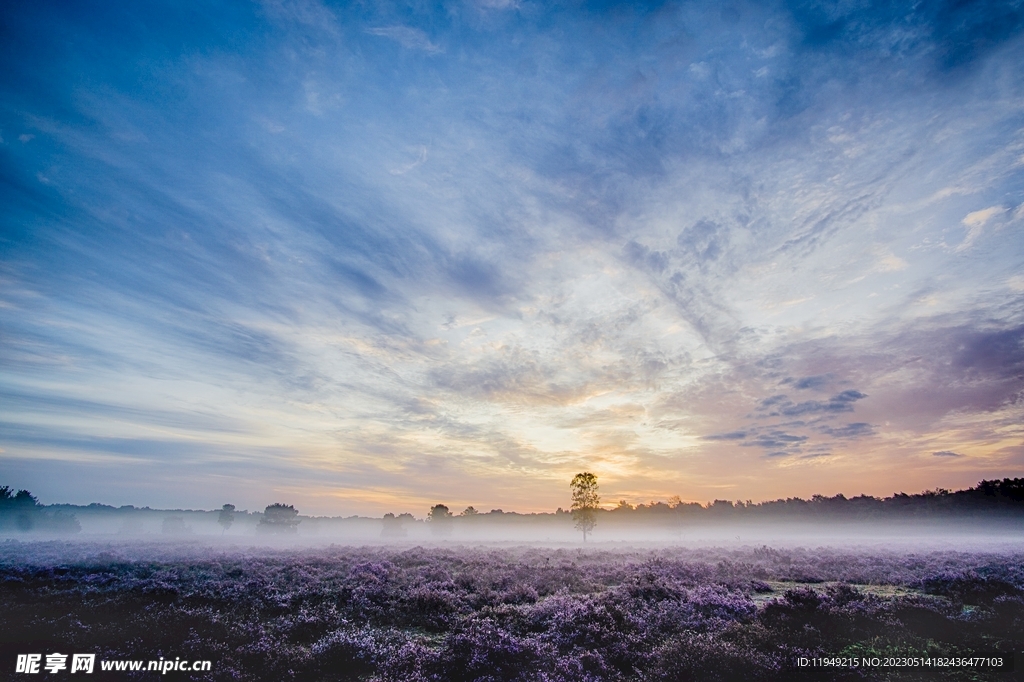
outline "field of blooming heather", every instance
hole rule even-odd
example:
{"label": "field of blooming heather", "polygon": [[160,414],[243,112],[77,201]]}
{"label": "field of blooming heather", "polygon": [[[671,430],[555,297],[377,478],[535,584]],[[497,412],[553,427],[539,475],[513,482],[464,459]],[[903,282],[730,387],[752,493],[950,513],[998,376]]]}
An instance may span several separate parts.
{"label": "field of blooming heather", "polygon": [[[31,680],[32,676],[12,674],[16,654],[28,651],[92,652],[102,659],[190,658],[212,660],[212,673],[170,672],[167,679],[242,680],[549,681],[818,680],[1009,680],[1019,673],[956,669],[800,668],[797,660],[842,656],[954,656],[1024,649],[1024,554],[773,549],[661,549],[406,547],[294,549],[216,549],[156,544],[139,546],[7,541],[0,548],[0,603],[4,675]],[[97,674],[98,679],[155,679],[153,672]]]}

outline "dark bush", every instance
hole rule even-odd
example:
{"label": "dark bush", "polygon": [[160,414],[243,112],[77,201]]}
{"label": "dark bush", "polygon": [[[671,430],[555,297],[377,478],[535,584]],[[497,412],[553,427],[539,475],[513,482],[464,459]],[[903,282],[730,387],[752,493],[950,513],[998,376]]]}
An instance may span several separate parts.
{"label": "dark bush", "polygon": [[1008,581],[998,578],[979,575],[976,571],[950,571],[927,577],[919,583],[924,593],[945,596],[958,602],[968,604],[988,604],[1000,596],[1022,594],[1022,591]]}
{"label": "dark bush", "polygon": [[313,660],[312,669],[316,680],[357,680],[368,675],[376,670],[377,646],[371,635],[364,631],[350,631],[340,630],[334,632],[315,643],[311,649]]}
{"label": "dark bush", "polygon": [[486,621],[473,621],[466,628],[449,635],[435,665],[431,679],[441,682],[531,682],[538,679],[544,669],[554,668],[549,652],[532,639],[519,637]]}
{"label": "dark bush", "polygon": [[667,682],[755,682],[781,679],[779,664],[767,655],[745,649],[731,642],[721,640],[709,633],[681,634],[660,646],[654,657],[652,679]]}

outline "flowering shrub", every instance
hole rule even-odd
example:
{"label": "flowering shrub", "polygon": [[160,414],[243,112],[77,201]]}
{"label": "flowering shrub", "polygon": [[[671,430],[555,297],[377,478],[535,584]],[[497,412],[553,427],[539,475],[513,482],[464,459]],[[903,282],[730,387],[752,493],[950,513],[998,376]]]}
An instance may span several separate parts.
{"label": "flowering shrub", "polygon": [[332,548],[313,550],[201,550],[182,545],[100,546],[83,543],[4,543],[0,556],[0,610],[4,615],[3,666],[21,652],[25,642],[50,642],[57,648],[98,654],[100,658],[137,659],[177,656],[215,661],[212,672],[190,673],[196,680],[360,680],[428,682],[597,682],[713,680],[1008,679],[990,671],[925,676],[909,671],[798,669],[797,658],[842,655],[949,655],[1020,650],[1024,645],[1024,556],[1017,554],[851,552],[793,549],[679,549],[600,551],[525,547],[512,549]]}

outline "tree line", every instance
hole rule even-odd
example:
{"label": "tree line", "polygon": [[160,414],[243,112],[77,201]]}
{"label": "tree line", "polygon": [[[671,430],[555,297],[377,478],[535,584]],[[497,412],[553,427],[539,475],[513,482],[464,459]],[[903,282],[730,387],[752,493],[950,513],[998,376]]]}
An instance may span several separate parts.
{"label": "tree line", "polygon": [[[808,500],[796,497],[762,502],[715,500],[706,504],[682,502],[678,496],[666,502],[632,505],[623,500],[610,509],[601,507],[597,476],[590,472],[580,472],[570,482],[571,501],[570,512],[576,529],[582,533],[584,542],[598,524],[599,519],[622,519],[640,523],[655,522],[660,518],[688,518],[712,520],[787,520],[800,519],[857,520],[910,518],[939,516],[1024,515],[1024,478],[1006,478],[980,481],[977,486],[957,491],[938,489],[915,494],[898,493],[886,498],[863,495],[848,498],[841,493],[834,496],[814,495]],[[431,508],[427,519],[436,535],[451,535],[453,516],[446,505],[438,504]],[[404,535],[401,517],[413,518],[408,513],[399,517],[389,513],[384,518],[383,536],[399,537]],[[469,506],[459,517],[472,517],[479,513]]]}
{"label": "tree line", "polygon": [[[621,499],[616,506],[602,507],[596,474],[582,471],[570,480],[570,511],[558,510],[553,516],[571,515],[575,528],[582,533],[584,542],[601,520],[657,523],[659,519],[686,518],[701,520],[870,519],[945,516],[1024,516],[1024,478],[983,479],[976,486],[956,491],[937,489],[914,494],[899,493],[883,498],[866,495],[852,497],[815,495],[808,499],[796,497],[759,502],[715,500],[706,504],[682,501],[677,496],[667,501],[633,505]],[[0,486],[0,530],[36,531],[74,533],[81,531],[79,520],[65,505],[42,506],[29,491]],[[548,517],[552,514],[507,514],[498,508],[482,514],[471,505],[455,515],[446,504],[438,503],[430,508],[424,519],[432,534],[440,537],[451,536],[456,523],[506,517]],[[276,503],[266,506],[256,526],[257,532],[271,534],[295,534],[301,521],[298,510],[291,504]],[[413,514],[383,515],[381,536],[396,538],[407,536],[406,524],[417,522]],[[232,527],[237,513],[234,504],[225,504],[218,512],[217,521],[225,533]],[[169,534],[188,532],[182,517],[166,517],[162,531]],[[108,507],[94,503],[85,509]]]}
{"label": "tree line", "polygon": [[840,493],[834,496],[814,495],[808,499],[796,497],[759,502],[716,500],[705,504],[681,502],[678,497],[665,502],[632,505],[623,500],[616,507],[602,511],[608,514],[634,517],[662,514],[692,515],[713,518],[777,518],[807,516],[812,517],[906,517],[954,514],[1008,514],[1015,515],[1024,513],[1024,478],[1004,478],[1000,480],[982,480],[975,487],[954,491],[941,488],[914,494],[899,493],[883,498],[866,495],[847,497]]}

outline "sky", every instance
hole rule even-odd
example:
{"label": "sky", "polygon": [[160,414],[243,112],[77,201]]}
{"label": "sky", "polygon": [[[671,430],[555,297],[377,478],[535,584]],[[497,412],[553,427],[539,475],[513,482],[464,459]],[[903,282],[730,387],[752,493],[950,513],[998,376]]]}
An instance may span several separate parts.
{"label": "sky", "polygon": [[527,512],[569,507],[569,479],[580,470],[597,474],[603,502],[746,500],[964,488],[984,478],[1024,476],[1024,56],[1024,4],[1020,1],[627,3],[452,0],[442,2],[10,2],[0,12],[0,485],[30,489],[41,501],[208,509],[229,502],[254,511],[276,501],[319,515],[425,514],[431,504]]}

